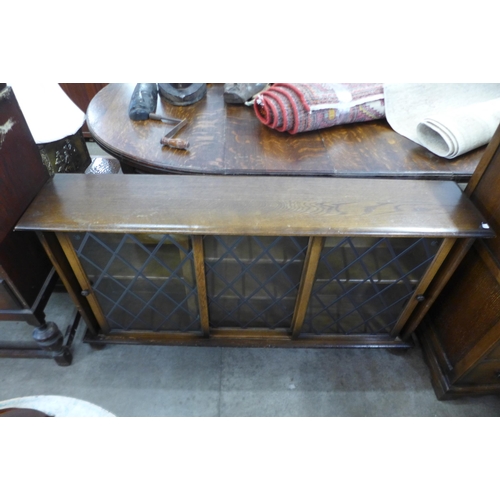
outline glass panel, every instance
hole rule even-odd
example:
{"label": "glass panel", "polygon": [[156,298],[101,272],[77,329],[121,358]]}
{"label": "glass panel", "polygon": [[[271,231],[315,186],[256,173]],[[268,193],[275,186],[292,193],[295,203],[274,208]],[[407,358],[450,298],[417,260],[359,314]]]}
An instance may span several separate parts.
{"label": "glass panel", "polygon": [[309,238],[280,237],[220,236],[205,236],[204,241],[205,264],[210,320],[211,327],[234,327],[241,328],[256,327],[273,329],[290,327]]}
{"label": "glass panel", "polygon": [[440,241],[436,240],[405,238],[327,238],[320,259],[306,316],[302,330],[317,333],[338,333],[342,334],[367,333],[390,333],[402,312],[407,301],[412,294],[439,248]]}
{"label": "glass panel", "polygon": [[106,234],[86,233],[69,235],[71,240],[107,320],[112,328],[123,330],[176,331],[199,331],[200,326],[193,256],[190,239],[184,236],[145,234]]}

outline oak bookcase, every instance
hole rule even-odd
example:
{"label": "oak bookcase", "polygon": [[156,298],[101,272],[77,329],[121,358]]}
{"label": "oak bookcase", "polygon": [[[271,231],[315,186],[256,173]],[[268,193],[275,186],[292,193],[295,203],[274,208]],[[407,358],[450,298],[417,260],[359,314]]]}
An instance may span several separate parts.
{"label": "oak bookcase", "polygon": [[434,300],[426,291],[457,239],[485,238],[494,235],[479,212],[454,182],[417,180],[218,176],[167,176],[145,175],[66,176],[57,174],[44,187],[17,224],[17,230],[36,231],[89,327],[85,340],[94,343],[153,343],[171,345],[226,345],[304,347],[411,347],[411,335],[422,318],[422,305]]}

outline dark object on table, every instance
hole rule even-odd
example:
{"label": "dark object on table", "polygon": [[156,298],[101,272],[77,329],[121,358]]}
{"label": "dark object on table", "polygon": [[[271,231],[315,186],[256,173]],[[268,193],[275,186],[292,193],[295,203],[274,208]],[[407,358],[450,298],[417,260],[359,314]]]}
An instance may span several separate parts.
{"label": "dark object on table", "polygon": [[158,90],[157,89],[157,83],[138,83],[135,88],[132,94],[129,106],[129,117],[135,121],[140,121],[149,119],[151,114],[156,111]]}
{"label": "dark object on table", "polygon": [[206,95],[207,89],[206,83],[159,83],[158,86],[161,97],[162,97],[170,103],[177,106],[186,106],[194,103],[202,99]]}
{"label": "dark object on table", "polygon": [[266,83],[224,83],[224,102],[231,104],[243,104],[260,92],[265,89],[268,84]]}
{"label": "dark object on table", "polygon": [[156,114],[158,90],[156,83],[138,83],[134,89],[129,104],[129,118],[135,121],[142,121],[152,119],[168,123],[179,124],[181,120],[172,118],[165,116]]}
{"label": "dark object on table", "polygon": [[225,175],[229,174],[260,175],[283,175],[349,177],[385,177],[467,181],[474,170],[484,149],[479,149],[452,160],[440,158],[393,131],[384,119],[327,128],[310,133],[292,135],[280,133],[262,125],[247,106],[227,105],[223,98],[223,84],[208,84],[206,98],[192,106],[174,107],[164,99],[158,99],[156,112],[177,118],[187,119],[190,125],[177,136],[189,139],[191,155],[157,146],[162,135],[158,125],[152,121],[134,122],[127,117],[129,103],[136,83],[130,84],[110,84],[97,94],[87,110],[88,125],[97,144],[109,154],[119,159],[124,172],[173,173]]}

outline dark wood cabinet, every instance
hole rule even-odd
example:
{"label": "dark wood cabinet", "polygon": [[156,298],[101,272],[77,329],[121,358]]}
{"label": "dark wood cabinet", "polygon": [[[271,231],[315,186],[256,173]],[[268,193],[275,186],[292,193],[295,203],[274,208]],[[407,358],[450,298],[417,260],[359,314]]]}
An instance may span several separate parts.
{"label": "dark wood cabinet", "polygon": [[416,307],[434,300],[425,293],[457,238],[492,237],[492,231],[482,226],[483,217],[453,181],[382,180],[280,177],[115,175],[101,176],[71,176],[58,174],[44,187],[17,225],[18,230],[38,231],[56,267],[60,269],[89,326],[86,340],[95,343],[154,343],[172,345],[222,345],[308,347],[411,347],[410,334],[421,318]]}
{"label": "dark wood cabinet", "polygon": [[[465,395],[500,394],[500,237],[489,240],[477,240],[466,246],[456,246],[450,254],[450,258],[442,272],[453,272],[453,276],[442,291],[420,327],[418,333],[431,369],[434,388],[438,398],[445,399]],[[467,187],[465,192],[486,217],[486,221],[498,236],[500,227],[500,127],[494,136]]]}
{"label": "dark wood cabinet", "polygon": [[[24,321],[36,327],[42,328],[47,324],[44,309],[57,280],[57,275],[36,234],[15,232],[14,227],[20,217],[50,177],[48,172],[42,161],[39,150],[32,137],[11,87],[0,85],[0,320],[15,321]],[[11,355],[38,356],[53,356],[53,351],[43,349],[32,340],[16,342],[0,338],[0,356]]]}

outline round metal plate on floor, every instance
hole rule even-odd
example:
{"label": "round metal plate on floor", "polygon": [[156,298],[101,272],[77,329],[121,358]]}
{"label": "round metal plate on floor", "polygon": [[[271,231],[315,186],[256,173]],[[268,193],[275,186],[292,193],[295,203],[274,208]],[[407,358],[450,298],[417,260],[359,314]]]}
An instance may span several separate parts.
{"label": "round metal plate on floor", "polygon": [[10,408],[27,409],[36,410],[44,413],[49,416],[62,417],[115,417],[115,415],[100,407],[86,401],[69,397],[46,395],[21,397],[3,401],[0,401],[0,410]]}

